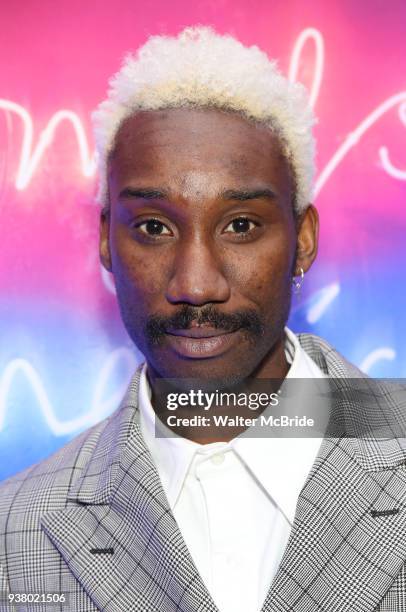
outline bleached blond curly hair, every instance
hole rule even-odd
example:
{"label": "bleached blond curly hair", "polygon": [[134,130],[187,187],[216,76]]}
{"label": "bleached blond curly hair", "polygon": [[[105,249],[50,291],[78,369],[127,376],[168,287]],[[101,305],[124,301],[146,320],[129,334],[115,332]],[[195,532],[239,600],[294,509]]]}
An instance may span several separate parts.
{"label": "bleached blond curly hair", "polygon": [[163,36],[152,36],[135,54],[127,54],[120,70],[111,78],[107,97],[92,114],[96,145],[99,180],[98,201],[104,206],[108,206],[107,168],[109,156],[114,149],[116,135],[124,120],[138,111],[185,107],[212,107],[239,113],[248,119],[266,124],[277,134],[293,173],[295,184],[294,206],[297,213],[302,212],[312,200],[312,186],[315,167],[314,162],[315,146],[312,130],[315,120],[304,86],[298,83],[291,83],[278,70],[276,61],[271,59],[256,46],[246,47],[230,35],[219,35],[209,27],[197,26],[184,29],[177,37]]}

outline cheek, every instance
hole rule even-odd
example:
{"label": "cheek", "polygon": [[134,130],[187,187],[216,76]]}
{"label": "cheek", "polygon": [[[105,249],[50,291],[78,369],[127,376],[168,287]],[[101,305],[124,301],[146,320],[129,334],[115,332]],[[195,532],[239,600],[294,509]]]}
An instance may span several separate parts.
{"label": "cheek", "polygon": [[248,246],[233,253],[223,268],[230,282],[238,291],[242,295],[259,305],[267,303],[275,303],[279,296],[284,297],[290,292],[291,274],[293,263],[292,251],[286,239],[280,244]]}
{"label": "cheek", "polygon": [[157,295],[161,295],[165,288],[167,282],[168,272],[170,262],[168,256],[164,257],[153,248],[142,248],[134,241],[128,238],[122,238],[118,236],[112,240],[111,247],[113,271],[117,286],[141,301],[149,302]]}

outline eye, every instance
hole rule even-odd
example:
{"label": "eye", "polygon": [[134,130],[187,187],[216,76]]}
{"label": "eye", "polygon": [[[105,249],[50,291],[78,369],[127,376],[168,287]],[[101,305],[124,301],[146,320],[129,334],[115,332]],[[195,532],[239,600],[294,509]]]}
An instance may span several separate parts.
{"label": "eye", "polygon": [[147,235],[152,236],[172,235],[172,233],[167,226],[157,219],[152,218],[145,221],[136,225],[136,228],[142,233]]}
{"label": "eye", "polygon": [[229,223],[223,232],[228,233],[245,234],[254,229],[258,224],[249,219],[245,217],[238,217]]}

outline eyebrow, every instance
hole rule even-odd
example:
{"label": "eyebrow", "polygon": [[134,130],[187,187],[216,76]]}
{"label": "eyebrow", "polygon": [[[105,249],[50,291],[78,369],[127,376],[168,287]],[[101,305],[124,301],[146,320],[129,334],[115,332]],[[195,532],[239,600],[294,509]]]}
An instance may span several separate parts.
{"label": "eyebrow", "polygon": [[227,190],[220,195],[226,200],[233,200],[244,201],[262,198],[276,200],[276,193],[269,188],[260,188],[262,189],[246,190]]}
{"label": "eyebrow", "polygon": [[[219,193],[219,196],[226,201],[232,200],[245,201],[263,198],[274,200],[277,198],[275,191],[269,188],[258,188],[260,189],[246,190],[234,190],[230,189]],[[157,199],[170,199],[170,194],[166,191],[153,188],[148,188],[126,187],[119,194],[119,198],[136,198],[148,200]]]}
{"label": "eyebrow", "polygon": [[119,198],[129,198],[152,199],[163,199],[168,198],[168,194],[164,191],[159,190],[152,188],[150,189],[125,187],[119,194]]}

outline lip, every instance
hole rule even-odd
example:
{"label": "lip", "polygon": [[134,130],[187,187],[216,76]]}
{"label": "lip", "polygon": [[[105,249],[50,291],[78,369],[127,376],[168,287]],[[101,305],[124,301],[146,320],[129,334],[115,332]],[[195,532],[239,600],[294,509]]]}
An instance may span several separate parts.
{"label": "lip", "polygon": [[220,329],[208,326],[203,325],[201,326],[191,326],[189,329],[169,330],[166,332],[171,335],[178,336],[193,338],[210,338],[231,333]]}
{"label": "lip", "polygon": [[227,332],[211,327],[194,327],[187,329],[167,331],[167,339],[172,350],[180,356],[192,359],[203,359],[218,356],[225,352],[235,344],[238,340],[239,330]]}

